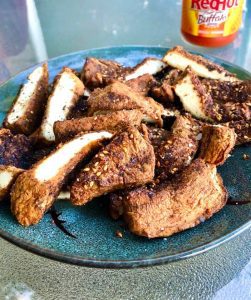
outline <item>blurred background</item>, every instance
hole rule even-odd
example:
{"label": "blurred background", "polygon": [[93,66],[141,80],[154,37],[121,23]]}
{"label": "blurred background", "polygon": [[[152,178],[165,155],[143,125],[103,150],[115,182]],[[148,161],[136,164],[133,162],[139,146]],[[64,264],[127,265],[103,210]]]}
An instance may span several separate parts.
{"label": "blurred background", "polygon": [[185,42],[180,34],[181,0],[112,0],[106,1],[96,0],[0,0],[0,82],[4,81],[14,74],[38,62],[60,55],[85,49],[116,45],[157,45],[167,47],[171,47],[178,44],[185,45],[187,49],[211,54],[242,66],[248,69],[251,64],[251,28],[250,24],[251,14],[251,1],[247,1],[247,8],[242,29],[234,43],[224,48],[212,49],[196,47]]}

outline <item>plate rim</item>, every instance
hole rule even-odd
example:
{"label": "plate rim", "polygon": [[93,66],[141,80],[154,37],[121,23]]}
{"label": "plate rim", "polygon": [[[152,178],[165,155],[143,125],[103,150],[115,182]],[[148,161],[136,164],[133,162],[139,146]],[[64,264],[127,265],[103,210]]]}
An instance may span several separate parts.
{"label": "plate rim", "polygon": [[25,239],[19,238],[0,229],[0,237],[18,247],[22,249],[37,255],[57,261],[69,264],[87,267],[103,268],[112,269],[124,269],[139,268],[160,265],[173,262],[190,258],[202,254],[215,248],[231,240],[236,237],[240,234],[248,229],[251,225],[251,220],[250,220],[241,226],[225,235],[210,242],[206,243],[201,246],[192,248],[192,249],[179,253],[171,255],[166,255],[158,256],[153,258],[149,258],[129,260],[111,260],[89,259],[76,255],[72,255],[60,253],[60,252],[51,250],[47,248],[43,248],[26,241]]}
{"label": "plate rim", "polygon": [[[61,262],[76,265],[90,267],[104,268],[123,269],[143,267],[159,265],[185,259],[207,252],[229,241],[251,227],[251,219],[239,227],[224,235],[212,241],[186,251],[170,255],[162,255],[150,258],[126,260],[104,260],[92,258],[84,258],[78,255],[70,255],[36,245],[31,242],[27,242],[27,240],[15,236],[0,228],[0,237],[9,242],[25,250],[38,255],[44,257]],[[120,49],[130,49],[134,48],[143,50],[144,49],[156,49],[167,51],[172,47],[165,47],[152,45],[122,45],[120,46],[110,46],[86,49],[68,53],[58,56],[49,59],[32,65],[15,74],[1,84],[0,89],[10,81],[16,77],[29,70],[46,62],[49,62],[71,56],[82,55],[91,51],[96,51]],[[228,66],[236,68],[251,78],[251,73],[244,68],[220,58],[210,55],[188,50],[190,52],[199,55]]]}

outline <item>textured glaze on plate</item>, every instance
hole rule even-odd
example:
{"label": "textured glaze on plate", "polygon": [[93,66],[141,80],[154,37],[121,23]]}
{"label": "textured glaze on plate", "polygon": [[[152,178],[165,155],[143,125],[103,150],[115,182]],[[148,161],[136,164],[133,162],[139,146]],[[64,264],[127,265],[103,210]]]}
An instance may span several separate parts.
{"label": "textured glaze on plate", "polygon": [[[42,221],[38,225],[27,228],[20,226],[11,214],[8,203],[0,203],[0,235],[10,241],[26,249],[45,256],[66,262],[99,267],[132,267],[158,264],[191,256],[208,250],[233,237],[251,225],[251,204],[235,206],[231,205],[227,206],[219,213],[209,220],[194,228],[164,239],[150,240],[135,236],[121,227],[122,222],[110,220],[107,210],[107,200],[99,199],[83,207],[74,207],[64,200],[55,204],[56,209],[63,214],[59,218],[66,221],[64,225],[68,231],[75,235],[76,239],[66,235],[53,224],[50,214],[46,214]],[[113,47],[107,48],[82,51],[53,59],[49,61],[50,81],[58,73],[63,66],[67,66],[80,70],[85,57],[90,56],[116,60],[122,64],[132,66],[148,56],[161,57],[168,49],[156,47]],[[231,156],[219,170],[223,177],[225,185],[233,199],[240,201],[246,201],[251,199],[251,160],[243,160],[243,154],[251,154],[251,146],[242,146],[235,149]],[[17,75],[0,87],[0,102],[1,120],[9,107],[19,88],[34,67]],[[222,65],[232,72],[237,73],[239,78],[245,79],[250,78],[250,74],[243,69],[210,57],[210,59]],[[120,230],[123,234],[123,239],[115,236],[116,230]]]}

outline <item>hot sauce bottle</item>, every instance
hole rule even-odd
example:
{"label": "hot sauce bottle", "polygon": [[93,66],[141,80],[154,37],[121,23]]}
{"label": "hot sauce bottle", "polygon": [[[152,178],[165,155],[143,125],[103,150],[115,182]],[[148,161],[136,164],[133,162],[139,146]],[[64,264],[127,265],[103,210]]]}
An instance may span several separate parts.
{"label": "hot sauce bottle", "polygon": [[185,39],[189,42],[200,46],[213,47],[222,47],[232,42],[236,37],[242,22],[242,12],[245,0],[183,0],[182,15],[182,20],[181,31]]}

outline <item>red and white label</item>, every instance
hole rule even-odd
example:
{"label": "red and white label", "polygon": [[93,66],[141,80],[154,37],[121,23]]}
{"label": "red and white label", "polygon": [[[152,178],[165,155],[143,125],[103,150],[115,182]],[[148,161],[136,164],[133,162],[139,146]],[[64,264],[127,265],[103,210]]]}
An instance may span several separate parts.
{"label": "red and white label", "polygon": [[234,7],[238,7],[239,3],[239,0],[192,0],[191,8],[195,10],[205,10],[224,11],[230,9]]}

